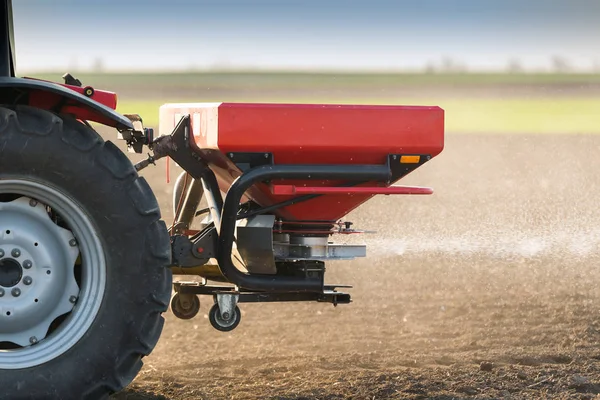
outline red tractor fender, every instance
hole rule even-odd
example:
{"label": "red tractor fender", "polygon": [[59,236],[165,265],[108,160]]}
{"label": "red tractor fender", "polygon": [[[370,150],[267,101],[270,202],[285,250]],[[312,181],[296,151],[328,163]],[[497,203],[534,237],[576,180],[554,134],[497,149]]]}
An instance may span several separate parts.
{"label": "red tractor fender", "polygon": [[58,113],[71,115],[78,119],[92,121],[116,128],[120,131],[133,130],[133,124],[129,119],[115,111],[117,102],[117,95],[112,92],[97,90],[89,86],[82,87],[57,83],[30,78],[0,77],[0,104],[25,104]]}

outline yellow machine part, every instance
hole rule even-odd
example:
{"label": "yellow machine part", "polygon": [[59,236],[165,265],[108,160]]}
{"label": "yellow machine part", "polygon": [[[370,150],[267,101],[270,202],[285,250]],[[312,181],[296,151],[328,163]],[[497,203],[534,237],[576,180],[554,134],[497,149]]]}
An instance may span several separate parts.
{"label": "yellow machine part", "polygon": [[[221,282],[230,282],[223,275],[215,259],[212,259],[206,264],[194,267],[185,267],[185,268],[174,266],[170,267],[172,271],[173,275],[178,275],[199,276],[211,280]],[[233,263],[241,272],[248,273],[248,271],[238,251],[234,248],[232,252],[233,255],[232,259]]]}
{"label": "yellow machine part", "polygon": [[175,275],[191,275],[203,277],[211,280],[224,282],[227,281],[216,264],[205,264],[205,265],[194,267],[188,268],[184,268],[173,266],[171,266],[172,273]]}

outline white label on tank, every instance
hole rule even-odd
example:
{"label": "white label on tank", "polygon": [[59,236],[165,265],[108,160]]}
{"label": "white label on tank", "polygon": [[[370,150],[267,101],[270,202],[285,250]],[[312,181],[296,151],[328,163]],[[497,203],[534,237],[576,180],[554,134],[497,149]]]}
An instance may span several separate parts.
{"label": "white label on tank", "polygon": [[198,112],[194,112],[192,118],[192,125],[193,135],[196,137],[204,136],[200,125],[201,119],[201,114]]}

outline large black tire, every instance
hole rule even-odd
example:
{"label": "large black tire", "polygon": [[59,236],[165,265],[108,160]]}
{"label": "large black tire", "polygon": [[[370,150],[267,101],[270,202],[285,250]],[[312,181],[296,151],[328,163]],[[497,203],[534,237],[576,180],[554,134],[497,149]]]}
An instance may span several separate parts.
{"label": "large black tire", "polygon": [[127,386],[137,375],[142,365],[142,358],[151,352],[159,339],[164,323],[162,313],[167,310],[171,293],[172,276],[168,267],[171,256],[168,233],[153,192],[144,178],[139,177],[128,158],[110,141],[105,142],[93,129],[68,116],[60,116],[40,109],[20,107],[0,107],[0,179],[26,178],[50,185],[66,194],[86,212],[99,234],[106,261],[106,282],[104,296],[97,315],[84,336],[67,351],[46,363],[24,369],[0,369],[0,399],[103,399]]}

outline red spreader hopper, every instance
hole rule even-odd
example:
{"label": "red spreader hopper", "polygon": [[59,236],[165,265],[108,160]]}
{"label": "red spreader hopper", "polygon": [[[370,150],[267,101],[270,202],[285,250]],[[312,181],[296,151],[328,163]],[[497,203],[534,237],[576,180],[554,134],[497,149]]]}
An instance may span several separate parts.
{"label": "red spreader hopper", "polygon": [[216,175],[220,189],[226,193],[243,173],[246,178],[251,170],[261,166],[262,173],[250,179],[242,197],[263,209],[270,207],[275,215],[284,221],[335,222],[375,194],[432,194],[430,188],[391,186],[398,180],[440,153],[444,145],[444,110],[435,106],[378,106],[293,104],[198,103],[164,104],[160,110],[160,135],[170,134],[182,118],[188,116],[194,150]]}
{"label": "red spreader hopper", "polygon": [[[174,287],[180,295],[216,295],[220,307],[229,307],[237,301],[313,301],[346,304],[351,301],[349,294],[338,291],[343,285],[325,284],[325,262],[366,257],[366,244],[334,243],[330,235],[362,233],[341,218],[374,195],[424,195],[433,193],[430,188],[399,186],[393,184],[440,153],[444,144],[444,111],[438,107],[283,104],[195,103],[191,104],[166,104],[160,108],[160,136],[156,138],[138,129],[125,139],[133,146],[146,142],[154,154],[136,165],[138,171],[161,157],[171,157],[183,170],[174,187],[174,221],[171,228],[172,261],[180,273],[195,274],[207,279],[235,284],[232,288],[181,283]],[[201,230],[190,229],[195,216],[204,215]],[[205,199],[209,207],[199,208],[200,197]],[[216,266],[208,262],[215,258]]]}

